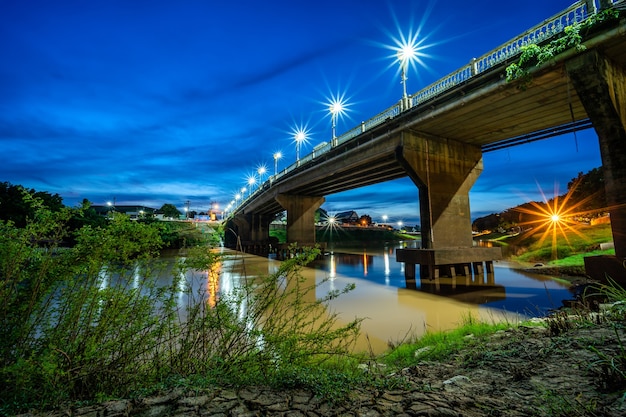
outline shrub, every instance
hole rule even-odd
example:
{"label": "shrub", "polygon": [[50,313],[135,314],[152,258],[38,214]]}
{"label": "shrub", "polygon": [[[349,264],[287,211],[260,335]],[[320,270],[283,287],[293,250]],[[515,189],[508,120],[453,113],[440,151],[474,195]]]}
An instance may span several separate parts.
{"label": "shrub", "polygon": [[[0,222],[0,335],[0,414],[21,412],[32,408],[45,409],[76,401],[95,401],[153,391],[172,382],[239,384],[279,382],[282,375],[306,374],[312,367],[331,374],[337,362],[328,360],[348,355],[358,334],[360,319],[339,325],[336,315],[328,310],[327,302],[352,288],[348,287],[317,300],[315,293],[321,283],[308,283],[301,275],[301,267],[320,253],[318,249],[309,249],[283,263],[276,273],[263,277],[245,277],[231,292],[218,291],[217,284],[225,259],[207,247],[190,248],[173,269],[171,280],[160,280],[166,265],[159,261],[158,252],[162,245],[158,225],[131,221],[125,216],[115,216],[105,228],[85,226],[76,234],[76,245],[70,248],[59,248],[70,212],[52,213],[42,208],[26,228],[17,228],[12,223]],[[203,283],[194,294],[190,280],[198,280]]]}

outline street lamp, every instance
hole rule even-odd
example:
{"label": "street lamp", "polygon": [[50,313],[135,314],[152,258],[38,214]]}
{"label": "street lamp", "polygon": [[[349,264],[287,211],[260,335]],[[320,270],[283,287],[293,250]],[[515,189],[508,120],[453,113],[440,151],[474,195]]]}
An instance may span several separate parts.
{"label": "street lamp", "polygon": [[266,173],[267,169],[265,165],[261,165],[257,170],[257,171],[259,175],[259,188],[263,183],[263,175]]}
{"label": "street lamp", "polygon": [[332,133],[332,137],[333,143],[335,142],[336,138],[336,129],[337,119],[338,115],[344,111],[344,107],[342,102],[340,101],[333,101],[329,106],[329,110],[331,114]]}
{"label": "street lamp", "polygon": [[400,64],[401,76],[401,82],[403,86],[402,106],[402,110],[409,108],[408,102],[407,85],[406,83],[407,79],[407,74],[408,66],[409,62],[415,59],[417,52],[417,48],[415,43],[404,43],[398,48],[397,53],[397,58]]}
{"label": "street lamp", "polygon": [[327,219],[327,223],[329,228],[330,236],[330,238],[329,247],[331,251],[331,254],[333,254],[333,246],[332,233],[337,224],[337,220],[335,216],[329,216]]}
{"label": "street lamp", "polygon": [[277,166],[278,160],[282,158],[282,154],[279,150],[278,152],[275,152],[273,156],[274,160],[274,164],[275,170],[274,176],[278,175],[277,174]]}
{"label": "street lamp", "polygon": [[247,182],[249,191],[249,195],[251,195],[253,190],[253,187],[256,182],[256,177],[252,175],[248,177]]}
{"label": "street lamp", "polygon": [[301,143],[307,140],[307,133],[305,129],[299,128],[295,131],[294,135],[294,139],[296,143],[296,161],[299,162],[300,156],[300,149]]}
{"label": "street lamp", "polygon": [[336,136],[337,119],[341,116],[347,111],[349,106],[345,99],[345,94],[336,94],[338,95],[331,94],[330,98],[326,103],[328,106],[328,110],[331,116],[332,136],[332,145],[336,146]]}

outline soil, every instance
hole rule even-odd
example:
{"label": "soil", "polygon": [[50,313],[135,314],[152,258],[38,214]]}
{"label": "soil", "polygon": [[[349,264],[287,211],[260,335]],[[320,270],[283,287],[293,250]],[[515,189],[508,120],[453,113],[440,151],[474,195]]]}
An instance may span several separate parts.
{"label": "soil", "polygon": [[523,326],[513,330],[497,333],[490,337],[486,343],[479,343],[442,363],[423,362],[402,372],[408,376],[413,384],[431,388],[441,402],[454,413],[444,415],[485,416],[626,416],[626,396],[624,374],[626,370],[626,353],[621,343],[626,340],[626,335],[622,326],[617,330],[612,323],[600,323],[592,325],[590,321],[566,318],[557,314],[547,327]]}

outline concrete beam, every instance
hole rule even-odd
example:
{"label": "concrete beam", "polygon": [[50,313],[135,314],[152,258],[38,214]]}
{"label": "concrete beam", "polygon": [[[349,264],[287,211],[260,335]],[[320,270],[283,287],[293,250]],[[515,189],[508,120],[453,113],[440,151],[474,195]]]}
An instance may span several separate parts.
{"label": "concrete beam", "polygon": [[283,194],[277,194],[276,200],[287,212],[287,243],[298,243],[301,247],[315,244],[315,212],[325,201],[325,197],[313,196],[306,196]]}
{"label": "concrete beam", "polygon": [[469,198],[469,191],[483,170],[482,153],[480,147],[462,143],[447,139],[430,137],[416,132],[408,131],[403,133],[402,146],[397,156],[408,175],[418,187],[420,204],[422,239],[422,247],[430,249],[473,246]]}
{"label": "concrete beam", "polygon": [[566,63],[566,68],[573,85],[598,135],[605,181],[605,186],[615,247],[616,257],[621,260],[626,259],[626,70],[621,66],[601,55],[596,51],[590,51],[574,58]]}

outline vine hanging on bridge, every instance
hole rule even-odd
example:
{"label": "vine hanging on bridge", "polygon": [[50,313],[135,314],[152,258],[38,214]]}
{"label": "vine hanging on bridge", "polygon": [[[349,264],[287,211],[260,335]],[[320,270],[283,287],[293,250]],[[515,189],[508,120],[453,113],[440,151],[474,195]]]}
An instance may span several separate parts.
{"label": "vine hanging on bridge", "polygon": [[566,27],[559,37],[544,45],[532,44],[521,46],[521,54],[518,61],[509,65],[506,69],[506,78],[508,82],[519,80],[522,81],[519,88],[525,89],[532,80],[530,73],[531,68],[540,66],[561,53],[574,47],[579,51],[584,51],[586,48],[583,43],[583,37],[589,34],[591,30],[600,24],[606,22],[619,19],[620,15],[620,11],[613,9],[606,9],[596,14],[581,22]]}

